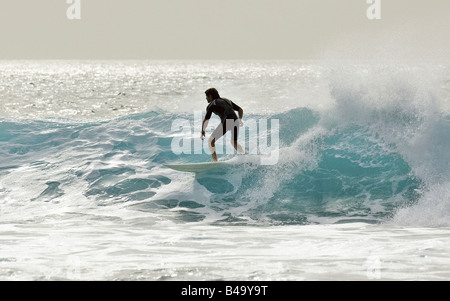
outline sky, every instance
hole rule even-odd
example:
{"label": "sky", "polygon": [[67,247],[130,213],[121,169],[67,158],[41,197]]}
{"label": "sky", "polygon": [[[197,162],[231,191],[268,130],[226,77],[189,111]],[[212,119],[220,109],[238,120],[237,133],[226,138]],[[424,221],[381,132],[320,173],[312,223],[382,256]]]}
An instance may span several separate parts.
{"label": "sky", "polygon": [[[359,57],[374,57],[378,56],[398,58],[450,60],[450,1],[446,0],[220,0],[80,0],[80,19],[69,20],[67,11],[72,4],[66,3],[78,0],[0,0],[0,59],[311,59],[334,57],[350,58]],[[381,1],[380,19],[370,20],[367,16],[367,11],[371,5],[367,1]]]}

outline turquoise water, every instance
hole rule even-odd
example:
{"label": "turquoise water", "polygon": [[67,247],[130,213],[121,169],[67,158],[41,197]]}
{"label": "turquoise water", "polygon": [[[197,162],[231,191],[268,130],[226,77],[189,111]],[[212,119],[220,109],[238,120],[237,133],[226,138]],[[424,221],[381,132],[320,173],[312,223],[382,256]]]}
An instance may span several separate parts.
{"label": "turquoise water", "polygon": [[[35,191],[29,202],[51,202],[67,194],[66,188],[74,184],[84,186],[83,196],[102,206],[123,202],[131,210],[158,211],[179,208],[179,217],[187,222],[201,221],[212,214],[220,216],[219,221],[250,223],[289,224],[327,223],[356,221],[381,222],[394,215],[397,208],[416,203],[421,196],[420,191],[424,183],[417,177],[394,145],[388,144],[368,127],[351,125],[314,135],[300,144],[294,143],[319,127],[320,116],[317,112],[302,108],[264,118],[281,120],[280,140],[281,156],[277,164],[265,166],[236,165],[227,170],[211,171],[196,174],[189,186],[176,188],[180,196],[167,199],[164,194],[159,192],[164,186],[173,185],[178,172],[166,170],[163,164],[178,162],[198,162],[210,160],[210,154],[174,154],[170,145],[175,133],[164,132],[179,115],[165,112],[150,112],[102,122],[80,124],[67,122],[63,123],[44,121],[1,122],[1,148],[4,160],[1,169],[3,177],[12,173],[23,164],[35,170],[44,181],[42,191]],[[183,194],[184,190],[189,191],[189,199]],[[248,114],[247,118],[262,118]]]}

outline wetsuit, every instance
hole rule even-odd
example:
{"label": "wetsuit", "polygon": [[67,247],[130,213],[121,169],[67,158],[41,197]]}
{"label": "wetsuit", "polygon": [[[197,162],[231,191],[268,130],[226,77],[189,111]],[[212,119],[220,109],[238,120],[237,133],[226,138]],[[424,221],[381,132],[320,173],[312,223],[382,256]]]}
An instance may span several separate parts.
{"label": "wetsuit", "polygon": [[[223,98],[218,98],[208,104],[207,108],[207,112],[204,120],[209,120],[213,112],[221,118],[221,122],[212,135],[216,140],[225,134],[228,130],[235,129],[231,131],[232,135],[232,140],[237,141],[238,137],[238,126],[236,121],[238,117],[235,112],[240,110],[241,108],[230,100]],[[227,124],[227,119],[228,120],[228,127]]]}

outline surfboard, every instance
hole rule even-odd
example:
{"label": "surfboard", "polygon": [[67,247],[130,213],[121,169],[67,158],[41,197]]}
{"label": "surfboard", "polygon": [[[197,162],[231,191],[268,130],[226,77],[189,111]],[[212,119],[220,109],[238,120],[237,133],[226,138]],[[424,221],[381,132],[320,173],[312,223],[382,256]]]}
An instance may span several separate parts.
{"label": "surfboard", "polygon": [[201,172],[214,169],[228,165],[230,165],[230,163],[229,163],[221,161],[217,162],[213,162],[195,163],[173,164],[167,164],[163,165],[174,170],[186,172]]}

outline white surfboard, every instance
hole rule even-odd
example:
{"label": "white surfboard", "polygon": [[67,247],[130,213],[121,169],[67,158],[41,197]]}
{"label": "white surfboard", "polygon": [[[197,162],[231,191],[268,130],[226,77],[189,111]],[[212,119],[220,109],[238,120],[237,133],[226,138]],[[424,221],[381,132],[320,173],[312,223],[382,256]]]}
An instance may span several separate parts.
{"label": "white surfboard", "polygon": [[174,170],[186,172],[201,172],[209,170],[215,169],[226,166],[226,165],[230,165],[230,163],[229,163],[221,161],[217,162],[213,162],[195,163],[173,164],[167,164],[163,165]]}

